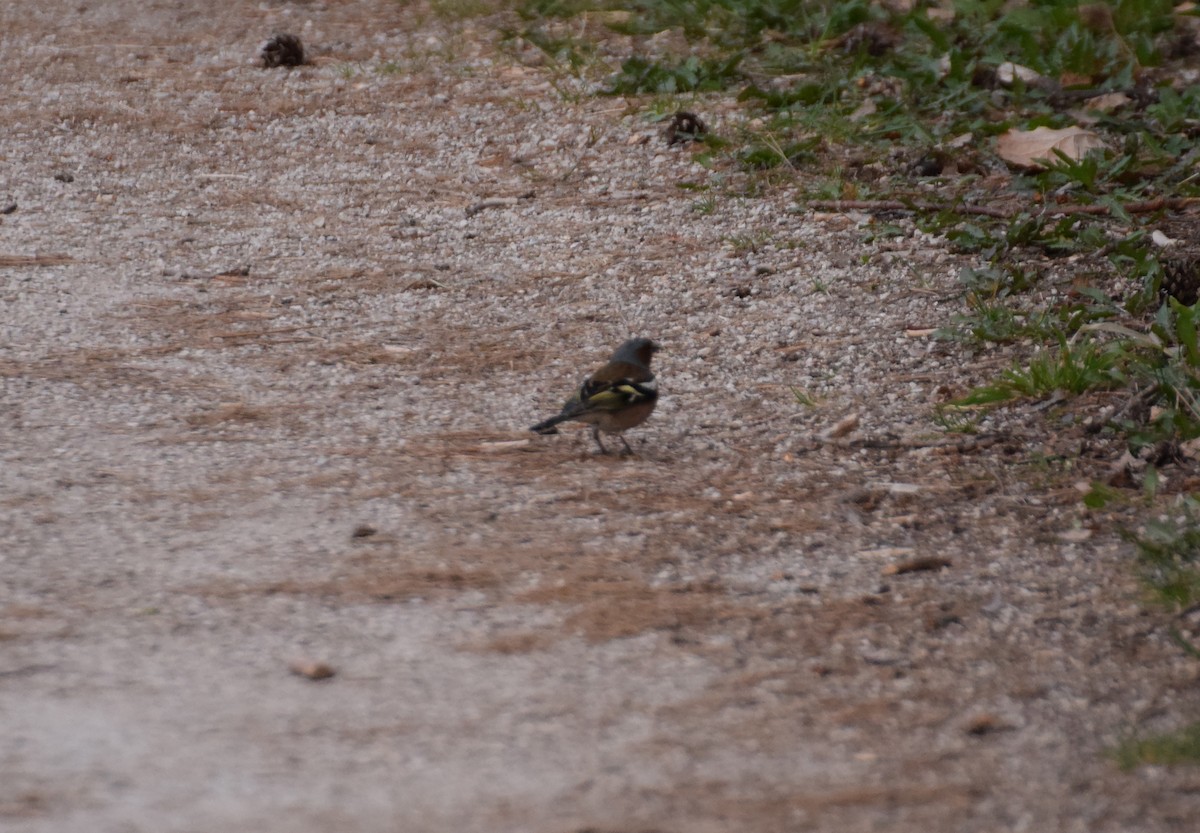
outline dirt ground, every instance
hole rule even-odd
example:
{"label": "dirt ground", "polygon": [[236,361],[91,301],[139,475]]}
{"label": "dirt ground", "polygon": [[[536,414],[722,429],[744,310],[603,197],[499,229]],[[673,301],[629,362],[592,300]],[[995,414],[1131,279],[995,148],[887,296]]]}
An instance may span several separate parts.
{"label": "dirt ground", "polygon": [[[7,831],[659,831],[1192,831],[1200,817],[1200,771],[1156,767],[1120,772],[1107,751],[1130,732],[1174,729],[1200,715],[1200,666],[1174,646],[1133,578],[1131,549],[1080,504],[1078,489],[1120,453],[1053,430],[1082,414],[1021,409],[986,420],[974,437],[942,433],[934,407],[1010,361],[930,336],[961,310],[957,257],[899,217],[900,236],[867,241],[861,218],[799,211],[787,184],[754,193],[738,170],[699,166],[687,146],[667,147],[642,103],[593,96],[531,51],[500,42],[507,14],[474,18],[383,0],[314,3],[12,0],[0,6],[0,210],[0,307],[0,827]],[[599,457],[583,428],[544,438],[528,433],[614,345],[634,333],[659,339],[660,409],[630,436],[634,457]],[[295,70],[259,68],[255,50],[275,30],[299,34],[314,60]],[[697,101],[715,130],[734,131],[745,114],[728,98]],[[336,672],[319,681],[294,672],[305,662]]]}

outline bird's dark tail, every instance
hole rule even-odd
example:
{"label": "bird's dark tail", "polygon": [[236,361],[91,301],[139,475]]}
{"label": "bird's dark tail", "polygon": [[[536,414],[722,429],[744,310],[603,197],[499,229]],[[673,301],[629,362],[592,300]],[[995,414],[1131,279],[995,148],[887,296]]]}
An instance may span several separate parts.
{"label": "bird's dark tail", "polygon": [[529,430],[536,433],[543,434],[554,434],[558,433],[556,426],[560,423],[570,419],[572,415],[560,414],[531,426]]}

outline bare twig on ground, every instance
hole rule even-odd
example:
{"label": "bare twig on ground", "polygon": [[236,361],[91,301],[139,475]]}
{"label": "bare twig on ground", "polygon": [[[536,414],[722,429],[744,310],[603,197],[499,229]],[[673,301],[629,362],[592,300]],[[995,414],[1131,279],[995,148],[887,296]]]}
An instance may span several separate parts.
{"label": "bare twig on ground", "polygon": [[[924,201],[877,200],[820,200],[807,202],[807,207],[818,210],[882,212],[891,211],[941,211],[948,210],[963,214],[987,216],[1002,219],[1012,219],[1028,209],[1022,208],[1001,208],[972,204],[946,204]],[[1148,213],[1163,210],[1176,211],[1200,202],[1200,198],[1186,197],[1182,198],[1160,198],[1124,204],[1122,208],[1127,214]],[[1042,206],[1043,212],[1052,215],[1072,215],[1076,214],[1105,215],[1113,213],[1111,206],[1099,204],[1069,204],[1053,206]]]}
{"label": "bare twig on ground", "polygon": [[50,255],[34,255],[30,256],[20,255],[0,255],[0,267],[48,266],[63,265],[74,261],[69,255],[56,254]]}
{"label": "bare twig on ground", "polygon": [[531,199],[535,196],[533,192],[528,192],[515,197],[499,197],[486,199],[465,208],[466,216],[471,217],[485,210],[492,208],[512,207],[517,205],[520,201]]}

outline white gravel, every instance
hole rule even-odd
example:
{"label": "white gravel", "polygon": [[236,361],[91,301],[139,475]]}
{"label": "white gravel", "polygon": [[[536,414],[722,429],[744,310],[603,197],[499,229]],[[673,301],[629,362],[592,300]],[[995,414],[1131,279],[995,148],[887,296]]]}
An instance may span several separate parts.
{"label": "white gravel", "polygon": [[[394,830],[416,831],[1189,830],[1200,810],[1195,773],[1154,767],[1121,774],[1105,753],[1126,731],[1172,729],[1198,713],[1197,670],[1140,602],[1127,548],[1082,508],[1071,485],[1092,462],[1038,465],[1046,426],[998,413],[1018,438],[964,454],[945,449],[933,408],[1007,362],[922,335],[960,311],[955,275],[963,261],[900,219],[908,236],[866,243],[857,218],[803,214],[786,185],[747,197],[745,173],[697,165],[689,148],[667,148],[637,102],[559,93],[566,81],[496,35],[508,15],[461,20],[400,3],[65,3],[18,0],[1,7],[0,196],[19,205],[0,222],[0,827],[11,831]],[[528,435],[596,362],[630,333],[660,340],[661,408],[629,437],[639,454],[629,459],[594,457],[586,432]],[[299,33],[316,62],[293,71],[256,68],[254,48],[274,30]],[[715,129],[734,131],[740,113],[731,99],[691,101]],[[919,555],[949,558],[950,569],[885,577],[886,566]],[[288,673],[296,657],[329,662],[338,674],[318,683]],[[851,414],[859,425],[840,445],[817,438]],[[509,203],[467,214],[487,198]]]}

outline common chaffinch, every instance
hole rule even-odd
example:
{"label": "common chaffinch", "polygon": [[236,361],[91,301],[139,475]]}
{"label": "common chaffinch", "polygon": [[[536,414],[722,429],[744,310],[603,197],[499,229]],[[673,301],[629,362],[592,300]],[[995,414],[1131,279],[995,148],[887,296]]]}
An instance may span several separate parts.
{"label": "common chaffinch", "polygon": [[615,350],[607,363],[585,379],[572,397],[567,400],[559,414],[533,426],[529,429],[540,434],[556,434],[559,422],[576,421],[592,425],[592,435],[602,454],[608,452],[600,438],[601,432],[616,435],[624,445],[627,453],[633,452],[621,433],[644,422],[655,409],[658,393],[655,378],[649,366],[653,355],[660,347],[647,338],[635,338],[627,341]]}

